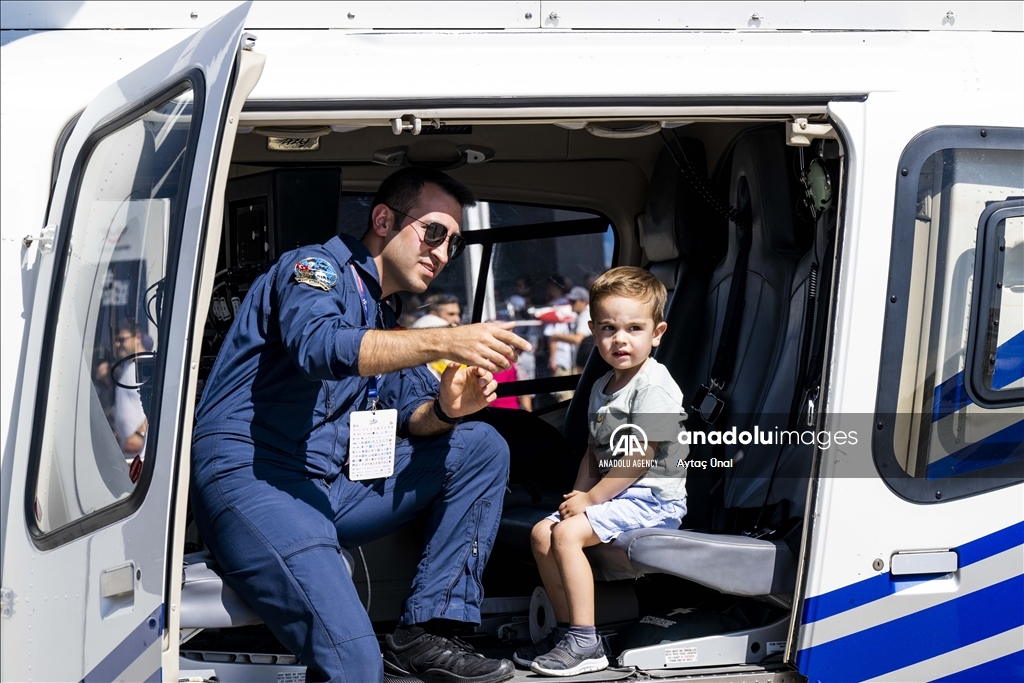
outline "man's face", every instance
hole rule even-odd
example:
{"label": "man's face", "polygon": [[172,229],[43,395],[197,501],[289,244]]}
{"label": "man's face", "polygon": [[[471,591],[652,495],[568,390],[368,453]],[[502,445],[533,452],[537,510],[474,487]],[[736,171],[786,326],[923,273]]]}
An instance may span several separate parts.
{"label": "man's face", "polygon": [[142,348],[141,339],[141,334],[132,332],[128,330],[120,330],[114,338],[114,351],[118,359],[126,358],[130,355],[140,352]]}
{"label": "man's face", "polygon": [[439,307],[435,310],[435,314],[451,324],[457,324],[461,323],[461,308],[459,303],[455,302],[453,303],[445,304]]}
{"label": "man's face", "polygon": [[578,314],[587,308],[588,302],[584,300],[571,300],[571,305],[574,312]]}
{"label": "man's face", "polygon": [[425,226],[430,223],[439,223],[448,228],[449,235],[459,233],[462,208],[458,201],[433,184],[428,183],[423,188],[415,205],[407,212],[410,218],[389,210],[393,219],[392,228],[381,254],[383,267],[386,272],[381,274],[394,291],[423,292],[448,263],[448,240],[436,247],[431,247],[424,242]]}

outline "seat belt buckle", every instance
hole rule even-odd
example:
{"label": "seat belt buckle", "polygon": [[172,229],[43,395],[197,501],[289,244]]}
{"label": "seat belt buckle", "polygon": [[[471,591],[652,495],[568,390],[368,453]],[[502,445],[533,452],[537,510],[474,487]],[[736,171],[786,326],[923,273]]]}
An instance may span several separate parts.
{"label": "seat belt buckle", "polygon": [[808,390],[806,394],[807,403],[806,406],[807,411],[806,424],[809,427],[814,427],[817,419],[817,403],[819,396],[819,387],[815,386]]}
{"label": "seat belt buckle", "polygon": [[770,536],[776,533],[776,529],[766,528],[762,528],[751,531],[744,531],[741,535],[756,539],[762,539]]}
{"label": "seat belt buckle", "polygon": [[691,409],[697,412],[706,423],[713,424],[720,416],[724,408],[724,401],[716,396],[711,388],[704,384],[698,390],[691,405]]}

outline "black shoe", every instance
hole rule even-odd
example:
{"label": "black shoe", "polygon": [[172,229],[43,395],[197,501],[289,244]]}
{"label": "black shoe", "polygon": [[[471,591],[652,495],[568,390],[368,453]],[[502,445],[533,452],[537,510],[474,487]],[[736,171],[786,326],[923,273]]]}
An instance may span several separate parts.
{"label": "black shoe", "polygon": [[537,642],[518,648],[513,655],[513,662],[518,665],[523,667],[529,669],[535,658],[551,651],[558,643],[561,635],[565,632],[565,629],[552,628],[544,638]]}
{"label": "black shoe", "polygon": [[446,638],[424,632],[399,645],[392,635],[385,636],[383,660],[386,675],[404,677],[414,677],[430,683],[497,683],[513,678],[515,671],[512,661],[489,659],[473,651],[473,647],[457,638]]}

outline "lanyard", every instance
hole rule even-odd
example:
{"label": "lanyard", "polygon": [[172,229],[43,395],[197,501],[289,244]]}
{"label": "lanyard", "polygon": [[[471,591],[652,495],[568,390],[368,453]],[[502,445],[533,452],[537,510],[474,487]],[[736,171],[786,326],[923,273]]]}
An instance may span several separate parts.
{"label": "lanyard", "polygon": [[[376,327],[369,315],[369,311],[366,288],[354,265],[350,264],[351,269],[358,288],[361,303],[365,321],[367,326],[375,329]],[[381,379],[383,375],[378,375],[369,377],[368,394],[369,405],[371,410],[376,410],[379,399],[378,383]],[[379,302],[378,304],[378,313],[379,311]]]}

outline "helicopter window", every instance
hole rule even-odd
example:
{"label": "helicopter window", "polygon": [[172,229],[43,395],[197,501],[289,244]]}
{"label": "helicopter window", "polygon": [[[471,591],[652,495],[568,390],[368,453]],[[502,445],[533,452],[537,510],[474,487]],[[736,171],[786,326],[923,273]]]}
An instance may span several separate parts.
{"label": "helicopter window", "polygon": [[[911,144],[900,163],[901,198],[898,193],[882,373],[880,379],[875,458],[884,474],[890,454],[899,470],[889,482],[902,481],[905,495],[935,502],[1019,481],[1024,461],[1020,444],[1024,436],[1020,397],[1024,394],[1024,295],[1021,223],[1024,189],[1020,172],[1024,162],[1019,130],[934,129]],[[957,134],[972,141],[957,147]],[[908,182],[902,178],[916,178],[916,195]]]}
{"label": "helicopter window", "polygon": [[47,534],[127,499],[140,483],[147,455],[154,452],[153,377],[159,360],[168,258],[169,231],[182,207],[192,115],[193,90],[186,86],[178,87],[171,98],[98,140],[86,153],[65,244],[63,280],[59,285],[59,306],[44,383],[45,409],[30,502],[37,533]]}

